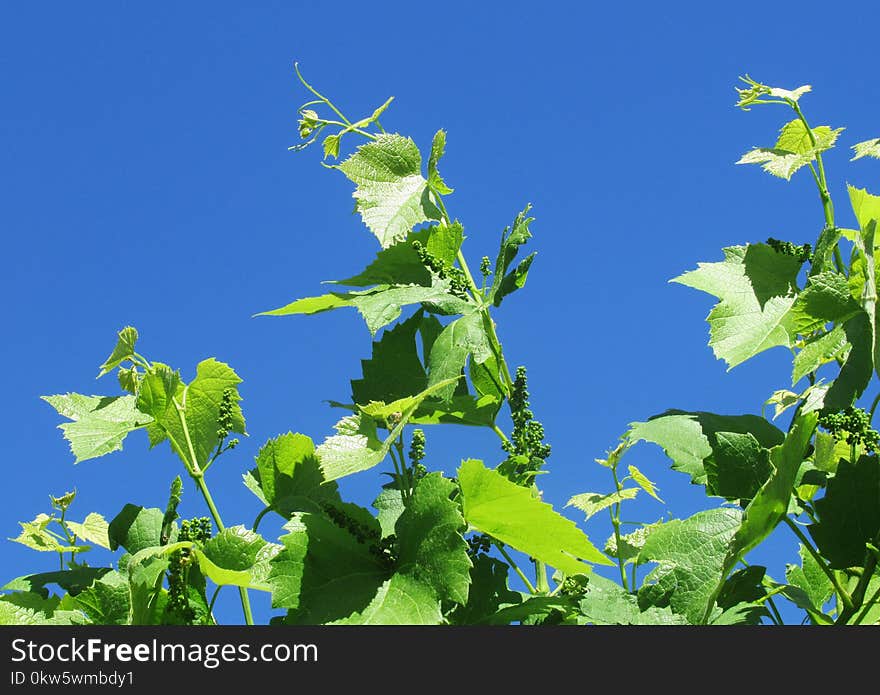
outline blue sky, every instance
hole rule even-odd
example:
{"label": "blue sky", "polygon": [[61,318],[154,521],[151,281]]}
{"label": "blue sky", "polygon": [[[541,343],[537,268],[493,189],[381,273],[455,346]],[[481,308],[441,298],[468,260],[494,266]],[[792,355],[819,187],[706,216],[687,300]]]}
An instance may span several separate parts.
{"label": "blue sky", "polygon": [[[876,161],[848,162],[848,145],[877,135],[876,45],[858,32],[877,23],[875,3],[847,3],[847,12],[811,12],[811,3],[661,4],[560,3],[347,3],[219,2],[147,7],[106,3],[5,4],[0,10],[0,61],[4,105],[0,112],[0,219],[6,260],[0,283],[5,307],[2,361],[7,367],[2,411],[5,471],[0,520],[2,536],[17,535],[17,522],[47,510],[48,495],[76,488],[79,515],[95,510],[110,518],[127,502],[161,507],[179,466],[166,446],[148,453],[142,433],[128,438],[123,452],[74,466],[54,413],[38,396],[63,392],[116,393],[112,378],[95,384],[94,375],[124,324],[139,328],[144,354],[193,375],[196,362],[214,355],[239,371],[250,437],[213,469],[212,489],[227,522],[251,524],[260,506],[239,481],[265,439],[292,429],[322,440],[340,414],[323,401],[345,398],[370,348],[370,335],[353,310],[307,318],[251,318],[252,314],[322,290],[320,281],[350,276],[372,259],[378,244],[352,212],[350,183],[320,166],[318,149],[288,153],[297,140],[295,108],[307,98],[291,70],[297,59],[308,79],[352,115],[366,114],[392,94],[397,98],[382,123],[427,147],[437,127],[449,133],[443,176],[457,190],[446,203],[465,226],[467,257],[494,256],[500,231],[527,202],[533,203],[536,258],[526,289],[506,301],[496,317],[508,360],[529,366],[532,404],[554,447],[549,474],[541,477],[546,499],[560,508],[573,492],[608,490],[611,483],[591,461],[613,445],[629,423],[670,408],[756,414],[771,392],[788,386],[790,356],[776,349],[728,373],[707,346],[709,297],[667,281],[701,261],[719,260],[722,246],[774,237],[812,243],[822,225],[821,206],[805,171],[789,184],[733,163],[751,146],[770,144],[787,115],[780,109],[738,111],[733,87],[739,74],[791,88],[809,82],[815,90],[801,102],[812,123],[848,127],[826,163],[842,221],[849,223],[844,183],[878,189]],[[461,428],[428,430],[429,465],[452,472],[462,458],[502,459],[492,432]],[[669,512],[683,517],[706,505],[706,499],[653,448],[641,444],[628,457],[659,484]],[[55,560],[6,542],[0,545],[4,575],[55,567]],[[793,546],[784,532],[752,557],[780,578]],[[375,470],[345,481],[344,491],[367,505],[381,482]],[[627,516],[656,521],[667,509],[649,499],[636,502]],[[194,488],[186,486],[183,514],[205,513]],[[601,520],[586,527],[593,540],[602,544],[610,529]],[[234,591],[219,616],[237,620]],[[258,616],[267,616],[266,597],[256,597]]]}

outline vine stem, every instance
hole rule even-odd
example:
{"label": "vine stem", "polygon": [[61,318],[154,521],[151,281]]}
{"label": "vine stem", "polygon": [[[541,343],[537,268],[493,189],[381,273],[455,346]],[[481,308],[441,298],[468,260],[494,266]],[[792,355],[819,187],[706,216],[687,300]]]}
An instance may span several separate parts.
{"label": "vine stem", "polygon": [[[621,549],[620,521],[619,517],[620,513],[620,503],[617,503],[609,510],[614,531],[615,541],[617,545],[617,558],[623,587],[628,593],[630,590],[625,569],[625,563],[622,558]],[[622,488],[617,474],[616,465],[611,469],[617,493],[619,494]]]}
{"label": "vine stem", "polygon": [[[186,405],[186,399],[188,387],[185,387],[180,404],[174,397],[172,400],[178,415],[184,434],[189,453],[190,460],[186,467],[189,474],[198,487],[208,507],[218,532],[225,531],[225,526],[204,478],[204,473],[198,464],[185,415]],[[246,587],[238,587],[243,612],[246,624],[253,625],[253,616]]]}
{"label": "vine stem", "polygon": [[814,547],[812,545],[794,521],[793,521],[786,515],[783,520],[795,534],[803,545],[808,551],[819,566],[829,579],[834,587],[846,609],[852,609],[852,599],[848,592],[842,587],[837,577]]}
{"label": "vine stem", "polygon": [[[835,227],[833,203],[828,189],[827,180],[821,153],[816,152],[816,178],[823,207],[823,213],[827,227]],[[787,100],[791,107],[795,112],[806,130],[813,148],[817,147],[817,142],[814,134],[803,114],[797,102],[793,100]]]}
{"label": "vine stem", "polygon": [[494,543],[507,563],[511,566],[528,588],[531,594],[535,595],[537,592],[535,587],[509,554],[501,543]]}

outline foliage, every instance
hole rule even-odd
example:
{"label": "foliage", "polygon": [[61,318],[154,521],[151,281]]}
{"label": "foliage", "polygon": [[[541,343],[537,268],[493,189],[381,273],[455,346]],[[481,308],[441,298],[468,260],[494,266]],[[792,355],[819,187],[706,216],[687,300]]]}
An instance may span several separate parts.
{"label": "foliage", "polygon": [[[161,507],[145,507],[130,499],[109,522],[95,512],[70,520],[75,492],[51,498],[51,511],[22,524],[15,542],[58,557],[59,569],[16,577],[1,588],[0,622],[18,624],[215,624],[214,602],[224,586],[240,595],[244,621],[251,624],[250,591],[270,594],[274,624],[744,624],[782,621],[777,601],[790,601],[811,624],[874,623],[880,614],[880,436],[871,424],[880,394],[865,409],[860,405],[880,367],[875,249],[880,197],[849,186],[854,228],[838,227],[822,159],[844,129],[809,125],[799,105],[810,86],[787,90],[744,78],[737,106],[778,105],[792,112],[771,146],[751,149],[740,159],[785,180],[808,170],[817,186],[824,222],[816,239],[752,241],[723,249],[723,259],[701,264],[673,279],[717,299],[708,316],[710,347],[731,369],[771,348],[785,347],[794,355],[790,384],[769,396],[774,419],[794,408],[785,430],[761,416],[670,410],[631,424],[615,448],[596,461],[610,477],[608,490],[573,493],[566,505],[583,514],[583,523],[607,512],[614,534],[597,548],[579,525],[543,500],[538,483],[552,452],[530,403],[526,367],[511,370],[495,324],[503,300],[525,287],[536,253],[519,256],[534,234],[528,204],[502,232],[496,258],[482,257],[478,284],[463,253],[464,226],[447,212],[445,198],[454,192],[439,172],[447,134],[438,130],[426,157],[409,137],[385,131],[380,121],[391,100],[354,122],[296,73],[313,98],[299,109],[299,151],[321,139],[326,168],[340,171],[354,186],[355,209],[380,246],[366,268],[326,294],[297,299],[263,315],[290,316],[353,307],[360,313],[374,342],[346,401],[332,404],[348,411],[318,445],[306,434],[287,432],[265,442],[243,482],[261,506],[253,525],[225,525],[208,486],[212,467],[247,434],[236,371],[212,357],[199,363],[190,382],[177,369],[139,354],[137,330],[125,326],[98,376],[117,372],[121,395],[47,395],[45,399],[66,421],[59,425],[77,463],[120,451],[130,432],[145,430],[150,447],[175,455],[210,516],[179,520],[184,481],[175,477]],[[691,516],[639,523],[626,520],[620,510],[639,495],[664,505],[655,482],[628,459],[640,441],[661,447],[677,470],[706,492],[707,508]],[[424,427],[443,423],[485,428],[500,439],[496,466],[465,457],[451,478],[432,460]],[[782,524],[799,541],[799,555],[779,582],[745,557]],[[371,510],[343,500],[336,480],[388,465]],[[262,519],[271,513],[284,520],[281,538],[267,540],[258,531]],[[119,553],[109,566],[93,567],[83,558],[95,546]],[[854,144],[855,159],[880,156],[880,139]],[[620,582],[601,575],[602,566],[610,566]],[[361,139],[344,158],[342,147]]]}

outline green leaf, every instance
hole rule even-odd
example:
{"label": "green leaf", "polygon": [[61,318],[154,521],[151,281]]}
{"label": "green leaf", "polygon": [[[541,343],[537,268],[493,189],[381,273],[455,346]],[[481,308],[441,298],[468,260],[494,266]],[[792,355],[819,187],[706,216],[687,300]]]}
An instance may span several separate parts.
{"label": "green leaf", "polygon": [[798,417],[782,444],[773,448],[770,453],[773,470],[770,476],[745,509],[741,525],[732,538],[724,566],[724,574],[729,573],[744,556],[767,537],[787,513],[797,475],[814,431],[818,417],[818,413],[810,413]]}
{"label": "green leaf", "polygon": [[880,377],[880,332],[875,330],[877,290],[875,274],[875,240],[880,220],[880,197],[869,194],[865,190],[847,186],[852,206],[860,227],[860,233],[854,240],[855,251],[853,255],[863,259],[864,277],[864,284],[860,300],[869,320],[873,348],[872,357],[874,368]]}
{"label": "green leaf", "polygon": [[288,533],[279,539],[285,548],[270,561],[272,566],[268,579],[273,594],[272,606],[291,609],[287,622],[298,624],[322,624],[345,618],[365,608],[375,597],[378,589],[387,577],[387,570],[366,545],[361,543],[347,530],[341,528],[321,514],[296,513],[284,527]]}
{"label": "green leaf", "polygon": [[725,260],[721,262],[698,264],[698,268],[670,280],[715,295],[720,301],[710,312],[707,319],[710,326],[710,344],[717,358],[726,360],[729,370],[762,351],[777,346],[790,346],[790,338],[787,328],[790,310],[795,301],[796,278],[802,263],[793,257],[778,253],[764,243],[724,248]]}
{"label": "green leaf", "polygon": [[446,140],[446,135],[445,131],[441,129],[436,132],[433,139],[428,165],[428,186],[439,195],[447,195],[452,193],[454,189],[450,188],[443,180],[438,171],[437,165],[445,150]]}
{"label": "green leaf", "polygon": [[356,201],[356,208],[360,213],[366,225],[378,239],[383,248],[388,247],[397,241],[406,237],[410,230],[417,224],[440,217],[434,205],[428,201],[426,180],[421,176],[421,156],[415,144],[411,139],[395,134],[381,134],[374,140],[359,147],[356,153],[337,166],[357,187],[353,195]]}
{"label": "green leaf", "polygon": [[768,450],[762,447],[751,433],[717,432],[713,447],[713,456],[707,459],[705,463],[707,478],[707,489],[711,489],[713,493],[731,500],[752,499],[769,477],[772,469]]}
{"label": "green leaf", "polygon": [[604,548],[604,552],[611,557],[621,559],[627,564],[637,559],[641,550],[645,543],[649,534],[658,524],[654,524],[647,524],[630,533],[626,534],[620,536],[620,545],[617,541],[617,537],[613,534],[607,540]]}
{"label": "green leaf", "polygon": [[75,534],[77,538],[100,546],[109,549],[108,523],[101,514],[91,513],[81,523],[66,521],[65,522],[71,532]]}
{"label": "green leaf", "polygon": [[860,566],[865,562],[866,543],[874,542],[880,530],[880,462],[876,456],[861,456],[855,464],[844,459],[839,462],[835,476],[829,481],[825,496],[814,503],[818,523],[811,524],[808,529],[822,555],[827,559],[829,566],[835,569],[843,569],[854,566]]}
{"label": "green leaf", "polygon": [[138,332],[133,326],[127,326],[118,332],[118,339],[113,351],[100,367],[98,378],[108,373],[135,354],[135,345],[138,339]]}
{"label": "green leaf", "polygon": [[374,285],[417,285],[430,286],[432,281],[430,273],[420,259],[413,246],[413,242],[418,241],[424,244],[428,244],[429,237],[436,227],[410,233],[405,239],[379,251],[373,261],[361,273],[343,280],[329,282],[335,284],[359,287],[366,287]]}
{"label": "green leaf", "polygon": [[427,251],[444,263],[451,266],[456,263],[458,254],[464,238],[462,224],[456,220],[448,225],[442,223],[429,228],[430,232],[427,242]]}
{"label": "green leaf", "polygon": [[629,499],[635,499],[638,492],[638,488],[626,488],[609,494],[593,493],[582,493],[574,496],[569,499],[565,506],[573,506],[586,514],[586,521],[599,512],[613,505]]}
{"label": "green leaf", "polygon": [[674,520],[658,526],[649,535],[640,553],[638,562],[655,562],[659,564],[646,577],[638,594],[639,606],[670,607],[675,614],[684,615],[692,625],[702,623],[708,606],[723,578],[723,565],[729,543],[740,524],[740,511],[728,507],[702,511],[684,520]]}
{"label": "green leaf", "polygon": [[480,460],[465,460],[458,470],[464,516],[469,525],[568,574],[584,574],[592,569],[581,561],[603,564],[611,564],[573,522],[554,511],[550,505],[532,496],[530,491],[511,482],[496,471],[487,469]]}
{"label": "green leaf", "polygon": [[806,334],[819,329],[824,329],[825,324],[829,322],[841,323],[861,312],[861,305],[852,298],[846,276],[831,270],[810,276],[807,286],[797,297],[792,307],[789,331],[793,334]]}
{"label": "green leaf", "polygon": [[874,333],[871,321],[865,312],[860,312],[856,316],[848,320],[843,327],[847,341],[852,347],[837,377],[824,396],[824,407],[835,410],[847,407],[864,392],[871,379],[874,370],[873,345]]}
{"label": "green leaf", "polygon": [[240,525],[226,528],[204,544],[203,548],[194,547],[192,551],[198,559],[200,568],[204,575],[219,585],[231,585],[272,592],[272,584],[269,580],[272,559],[282,550],[282,546],[266,542],[261,536]]}
{"label": "green leaf", "polygon": [[[237,374],[226,364],[211,358],[198,363],[196,378],[188,386],[181,383],[177,374],[164,365],[155,365],[144,377],[137,403],[139,408],[153,417],[163,436],[169,439],[173,449],[189,467],[196,463],[200,469],[206,465],[220,442],[217,436],[219,412],[224,391],[231,388],[234,392],[231,431],[246,435],[244,419],[238,402],[240,398],[236,388],[241,381]],[[191,461],[191,451],[195,458],[195,462]],[[185,432],[182,418],[186,424]]]}
{"label": "green leaf", "polygon": [[462,310],[469,309],[472,305],[449,294],[448,281],[436,282],[431,288],[419,285],[403,285],[397,286],[379,285],[369,290],[331,294],[297,300],[278,309],[262,312],[258,315],[282,316],[300,314],[312,314],[344,307],[355,307],[363,317],[371,334],[375,335],[377,331],[396,320],[400,315],[403,306],[418,303],[443,303]]}
{"label": "green leaf", "polygon": [[765,449],[782,443],[786,435],[762,417],[751,415],[727,416],[704,412],[689,412],[670,410],[645,422],[630,423],[630,430],[623,436],[631,445],[641,440],[659,445],[671,460],[673,469],[688,474],[694,484],[708,485],[707,492],[711,495],[718,494],[708,481],[707,469],[719,470],[715,458],[724,445],[718,442],[718,433],[749,434]]}
{"label": "green leaf", "polygon": [[71,570],[66,570],[33,574],[16,578],[0,588],[5,591],[19,591],[34,592],[43,595],[48,595],[47,585],[54,584],[73,595],[77,594],[85,589],[98,579],[112,570],[110,568],[79,566]]}
{"label": "green leaf", "polygon": [[435,625],[443,622],[443,617],[440,611],[440,604],[430,587],[405,574],[395,574],[381,585],[375,597],[365,609],[346,618],[332,623],[340,625]]}
{"label": "green leaf", "polygon": [[502,400],[493,396],[483,396],[477,399],[472,395],[457,395],[446,401],[439,401],[435,399],[426,399],[419,407],[416,412],[410,420],[410,424],[439,424],[443,423],[491,427],[494,423],[498,412],[502,404]]}
{"label": "green leaf", "polygon": [[22,529],[18,537],[8,539],[34,550],[46,552],[65,552],[74,553],[88,550],[89,546],[78,546],[70,545],[65,538],[54,532],[49,530],[48,526],[56,521],[56,518],[41,513],[31,522],[18,522]]}
{"label": "green leaf", "polygon": [[93,623],[103,625],[113,624],[118,625],[127,623],[131,613],[131,601],[128,580],[118,572],[114,571],[107,573],[81,592],[72,598],[72,603],[86,614]]}
{"label": "green leaf", "polygon": [[381,529],[383,539],[395,534],[395,526],[405,507],[400,490],[396,488],[387,488],[382,490],[374,501],[372,505],[378,512],[378,519]]}
{"label": "green leaf", "polygon": [[450,498],[456,486],[439,473],[431,473],[419,481],[405,509],[395,525],[398,542],[398,572],[409,574],[430,587],[441,600],[463,604],[467,603],[471,564],[467,551],[467,545],[460,532],[466,527],[458,507]]}
{"label": "green leaf", "polygon": [[[334,427],[338,433],[327,438],[315,451],[320,463],[325,480],[330,481],[368,469],[380,463],[386,456],[389,449],[401,434],[404,428],[423,401],[438,391],[448,386],[448,382],[441,382],[415,395],[389,404],[400,413],[389,434],[383,441],[377,437],[377,422],[363,411],[359,414],[344,417]],[[389,405],[379,403],[366,407],[368,412],[372,412],[377,415],[389,409]]]}
{"label": "green leaf", "polygon": [[59,425],[68,441],[76,463],[101,456],[122,449],[122,443],[128,433],[150,422],[151,417],[138,410],[133,396],[112,397],[88,396],[72,393],[63,395],[43,396],[42,399],[49,403],[57,412],[73,421]]}
{"label": "green leaf", "polygon": [[427,376],[417,351],[416,336],[424,320],[423,312],[417,312],[407,320],[384,332],[381,339],[372,343],[372,357],[368,360],[361,360],[363,378],[351,381],[353,403],[363,405],[373,401],[389,402],[419,393],[425,389],[428,383]]}
{"label": "green leaf", "polygon": [[[163,545],[162,533],[164,521],[164,512],[157,508],[146,508],[130,504],[126,504],[120,512],[110,523],[108,529],[108,537],[111,551],[122,547],[129,553],[133,555],[142,550]],[[172,543],[176,541],[177,531],[176,525],[173,525],[170,536],[166,541]]]}
{"label": "green leaf", "polygon": [[480,553],[474,559],[470,574],[470,586],[467,604],[456,608],[452,614],[451,623],[465,625],[485,623],[503,607],[522,603],[522,594],[508,589],[508,578],[509,566],[504,562]]}
{"label": "green leaf", "polygon": [[851,344],[847,341],[845,331],[842,326],[835,326],[832,330],[822,335],[807,341],[795,357],[792,376],[792,385],[794,385],[808,374],[816,370],[822,365],[842,356]]}
{"label": "green leaf", "polygon": [[659,502],[663,503],[663,500],[657,495],[657,486],[635,466],[629,464],[628,469],[631,479],[648,494]]}
{"label": "green leaf", "polygon": [[866,156],[880,159],[880,138],[870,139],[856,144],[852,146],[855,154],[850,161],[854,161]]}
{"label": "green leaf", "polygon": [[283,516],[288,517],[295,511],[318,511],[323,502],[340,501],[336,483],[327,483],[322,473],[312,440],[307,435],[288,433],[267,441],[256,457],[256,468],[249,473],[259,491],[262,501]]}
{"label": "green leaf", "polygon": [[578,604],[579,624],[602,625],[671,625],[686,624],[686,620],[681,616],[675,614],[668,608],[649,607],[643,612],[640,608],[636,596],[629,593],[616,583],[594,574],[590,577]]}
{"label": "green leaf", "polygon": [[508,269],[519,251],[519,247],[525,244],[532,236],[529,227],[534,218],[527,217],[532,205],[527,205],[525,209],[517,215],[511,227],[506,227],[502,233],[499,252],[496,259],[493,279],[493,283],[488,293],[486,301],[499,306],[504,296],[525,284],[526,279],[531,260],[534,254],[526,259],[508,276]]}
{"label": "green leaf", "polygon": [[812,140],[809,131],[800,119],[794,119],[783,126],[774,148],[755,148],[744,155],[736,164],[760,163],[765,171],[775,176],[789,180],[795,172],[815,159],[816,155],[832,148],[843,128],[833,129],[827,126],[812,127]]}
{"label": "green leaf", "polygon": [[160,600],[162,592],[158,590],[163,577],[169,565],[168,554],[184,543],[154,548],[144,548],[132,556],[126,568],[129,587],[131,612],[128,623],[134,625],[151,625],[160,623],[162,611]]}
{"label": "green leaf", "polygon": [[[473,355],[473,360],[479,363],[485,362],[493,354],[484,328],[482,312],[473,311],[448,324],[433,343],[428,360],[429,371],[428,386],[434,386],[441,382],[456,378],[461,375],[469,355]],[[452,381],[448,386],[438,391],[436,395],[443,401],[450,399],[454,393],[457,382]]]}
{"label": "green leaf", "polygon": [[799,545],[799,555],[801,559],[801,565],[786,565],[786,579],[788,583],[802,590],[805,594],[809,601],[809,607],[815,612],[821,613],[823,608],[834,592],[833,584],[805,546]]}

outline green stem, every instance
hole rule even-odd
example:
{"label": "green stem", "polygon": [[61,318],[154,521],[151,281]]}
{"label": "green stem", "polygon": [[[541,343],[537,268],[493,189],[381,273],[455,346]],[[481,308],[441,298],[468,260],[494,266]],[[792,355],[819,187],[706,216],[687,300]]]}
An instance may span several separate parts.
{"label": "green stem", "polygon": [[870,408],[869,413],[869,422],[873,421],[874,414],[878,405],[880,402],[880,391],[874,399]]}
{"label": "green stem", "polygon": [[770,609],[774,620],[777,625],[783,625],[785,624],[777,607],[772,597],[772,594],[768,594],[766,598],[767,603]]}
{"label": "green stem", "polygon": [[[615,540],[617,545],[618,564],[623,588],[629,593],[630,589],[625,570],[625,563],[620,552],[621,548],[620,519],[620,503],[616,503],[609,510],[614,531]],[[618,494],[622,488],[616,471],[616,465],[611,469],[616,491]]]}
{"label": "green stem", "polygon": [[[823,207],[823,213],[827,227],[835,227],[833,205],[827,183],[827,180],[821,153],[816,153],[817,184]],[[818,145],[814,134],[796,101],[789,100],[789,103],[806,129],[809,138],[814,149]]]}
{"label": "green stem", "polygon": [[494,423],[492,423],[491,427],[501,440],[504,444],[509,444],[509,439],[501,429]]}
{"label": "green stem", "polygon": [[853,623],[857,625],[865,618],[869,611],[872,605],[880,599],[880,586],[878,588],[867,602],[865,602],[861,612]]}
{"label": "green stem", "polygon": [[330,108],[344,121],[346,126],[352,126],[352,124],[330,100],[321,94],[308,83],[303,77],[298,67],[298,63],[296,61],[294,64],[295,71],[302,84],[319,99],[325,103]]}
{"label": "green stem", "polygon": [[253,523],[252,527],[252,531],[256,532],[259,525],[263,518],[272,510],[272,506],[267,506],[258,514]]}
{"label": "green stem", "polygon": [[217,624],[213,616],[213,609],[216,601],[220,592],[224,585],[218,585],[214,591],[208,607],[208,612],[215,624]]}
{"label": "green stem", "polygon": [[866,555],[866,559],[861,576],[852,594],[852,600],[850,605],[846,606],[835,621],[835,625],[839,624],[844,625],[849,621],[862,606],[868,586],[877,566],[878,561],[876,555],[869,551]]}
{"label": "green stem", "polygon": [[[178,403],[176,399],[172,399],[178,415],[184,434],[190,457],[190,461],[186,465],[187,471],[198,487],[208,507],[218,532],[225,530],[224,524],[205,481],[203,472],[199,466],[195,453],[185,415],[187,390],[186,386],[183,392],[182,403]],[[247,589],[243,587],[238,587],[245,621],[247,625],[253,625],[253,618]]]}
{"label": "green stem", "polygon": [[852,599],[848,592],[843,588],[834,572],[827,564],[824,559],[812,545],[794,521],[787,516],[783,516],[783,520],[795,534],[803,545],[808,551],[831,582],[846,609],[852,609]]}
{"label": "green stem", "polygon": [[498,542],[494,542],[495,545],[505,560],[514,570],[529,590],[532,595],[536,595],[537,591],[528,578],[505,549],[502,543]]}

